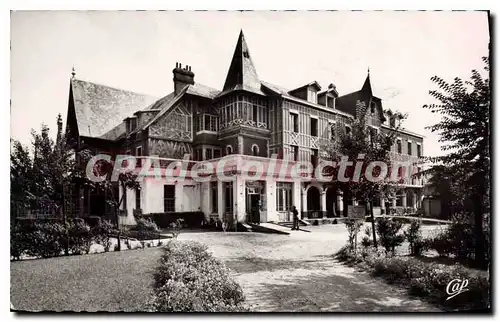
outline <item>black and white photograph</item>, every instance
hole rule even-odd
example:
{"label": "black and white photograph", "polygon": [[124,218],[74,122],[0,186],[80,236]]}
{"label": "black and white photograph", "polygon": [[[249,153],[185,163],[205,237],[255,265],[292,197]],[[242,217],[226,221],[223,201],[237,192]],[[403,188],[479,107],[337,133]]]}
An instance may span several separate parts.
{"label": "black and white photograph", "polygon": [[492,162],[491,93],[492,13],[488,11],[257,11],[11,10],[10,15],[10,203],[10,253],[10,312],[187,312],[252,314],[257,313],[402,313],[492,313]]}

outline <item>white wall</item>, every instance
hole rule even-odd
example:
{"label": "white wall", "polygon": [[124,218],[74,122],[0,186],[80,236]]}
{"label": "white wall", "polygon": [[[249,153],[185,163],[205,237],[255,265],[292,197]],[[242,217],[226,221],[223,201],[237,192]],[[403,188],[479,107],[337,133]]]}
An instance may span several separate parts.
{"label": "white wall", "polygon": [[272,178],[268,178],[266,181],[266,186],[265,190],[267,202],[267,208],[266,206],[267,212],[267,221],[271,221],[278,222],[278,214],[276,210],[276,181]]}

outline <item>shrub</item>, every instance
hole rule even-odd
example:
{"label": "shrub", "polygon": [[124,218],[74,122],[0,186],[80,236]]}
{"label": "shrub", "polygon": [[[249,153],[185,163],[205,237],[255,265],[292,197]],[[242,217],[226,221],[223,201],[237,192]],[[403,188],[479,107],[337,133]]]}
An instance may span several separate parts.
{"label": "shrub", "polygon": [[24,253],[28,250],[29,245],[26,231],[21,224],[17,223],[12,225],[10,231],[10,253],[13,260],[19,260]]}
{"label": "shrub", "polygon": [[156,224],[152,220],[141,218],[143,219],[138,219],[137,222],[136,226],[131,229],[133,231],[137,233],[137,237],[141,242],[145,240],[155,239],[159,238],[159,234],[160,230]]}
{"label": "shrub", "polygon": [[405,236],[399,233],[403,225],[401,222],[396,221],[386,218],[376,218],[376,230],[379,237],[380,244],[384,247],[387,253],[392,252],[394,255],[395,251],[395,248],[400,245],[404,242]]}
{"label": "shrub", "polygon": [[60,256],[64,249],[66,237],[66,231],[64,226],[62,223],[54,222],[35,222],[33,225],[31,230],[25,236],[29,245],[26,250],[26,253],[31,256],[46,258]]}
{"label": "shrub", "polygon": [[[490,304],[490,299],[489,290],[490,286],[488,278],[479,275],[466,268],[461,265],[454,265],[452,266],[434,263],[428,263],[412,257],[388,257],[382,256],[373,250],[365,250],[363,256],[356,256],[347,245],[336,254],[336,258],[343,261],[351,261],[363,260],[363,267],[368,268],[374,276],[380,276],[390,283],[398,283],[407,287],[410,294],[419,296],[448,310],[459,310],[482,309],[488,308]],[[447,300],[448,295],[446,289],[448,283],[455,279],[468,280],[467,291]]]}
{"label": "shrub", "polygon": [[72,254],[79,255],[84,253],[87,254],[89,253],[93,238],[90,227],[82,220],[76,220],[68,222],[66,226],[68,235],[68,247]]}
{"label": "shrub", "polygon": [[229,272],[224,265],[209,253],[206,246],[196,242],[181,242],[173,239],[163,249],[163,254],[160,260],[160,264],[154,274],[154,295],[150,303],[152,311],[167,312],[235,312],[244,310],[242,305],[244,298],[241,287],[230,277]]}
{"label": "shrub", "polygon": [[91,229],[91,232],[93,237],[96,242],[104,247],[104,252],[108,252],[111,246],[110,236],[115,235],[117,232],[116,228],[113,225],[109,220],[99,220],[98,225]]}
{"label": "shrub", "polygon": [[432,249],[436,250],[437,253],[442,257],[446,257],[450,255],[452,251],[452,241],[450,241],[449,237],[450,237],[447,232],[442,232],[438,234],[430,237],[429,240],[429,248]]}
{"label": "shrub", "polygon": [[157,213],[143,214],[141,218],[150,219],[154,222],[161,228],[169,228],[171,223],[175,222],[178,219],[184,219],[184,224],[188,227],[200,227],[202,222],[206,219],[203,212],[197,211],[198,212],[166,213]]}
{"label": "shrub", "polygon": [[175,222],[171,223],[172,233],[173,238],[177,238],[180,233],[181,229],[183,225],[183,219],[177,219]]}
{"label": "shrub", "polygon": [[[421,255],[422,252],[421,241],[422,238],[420,230],[421,225],[419,221],[415,220],[412,220],[410,225],[406,231],[405,230],[404,234],[409,243],[409,250],[411,255],[416,256]],[[418,243],[418,247],[416,247],[417,245]]]}
{"label": "shrub", "polygon": [[363,223],[357,220],[351,219],[346,219],[345,221],[345,225],[348,231],[348,245],[350,245],[351,249],[355,248],[354,242],[357,235]]}
{"label": "shrub", "polygon": [[361,243],[361,245],[365,248],[369,247],[373,245],[372,234],[371,228],[368,226],[364,229],[365,236],[363,236]]}

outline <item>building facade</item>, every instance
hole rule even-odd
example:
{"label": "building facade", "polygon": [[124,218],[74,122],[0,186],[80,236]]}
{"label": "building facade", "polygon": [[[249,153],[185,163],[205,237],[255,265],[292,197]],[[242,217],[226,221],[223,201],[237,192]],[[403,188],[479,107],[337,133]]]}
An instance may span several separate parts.
{"label": "building facade", "polygon": [[[396,119],[382,110],[382,100],[373,95],[369,75],[359,91],[340,96],[334,83],[324,89],[315,81],[295,89],[288,90],[259,79],[242,31],[237,42],[224,85],[220,90],[197,83],[191,66],[177,63],[173,71],[173,91],[164,97],[157,98],[122,90],[77,79],[74,74],[70,81],[67,127],[69,135],[74,139],[76,149],[90,149],[93,154],[130,155],[139,157],[133,171],[139,172],[156,164],[164,171],[160,178],[153,172],[141,177],[141,190],[126,192],[122,207],[124,224],[134,224],[134,210],[140,209],[142,213],[203,212],[206,218],[245,221],[254,220],[280,222],[290,220],[290,206],[296,206],[302,218],[315,218],[345,216],[348,205],[356,205],[358,201],[346,198],[334,182],[325,182],[294,176],[280,169],[290,169],[299,162],[309,162],[314,168],[322,160],[328,160],[328,146],[342,133],[349,133],[353,120],[366,116],[366,124],[374,131],[394,131]],[[381,212],[389,207],[411,208],[416,211],[422,206],[423,179],[410,178],[401,183],[397,197],[391,200],[381,200],[376,203],[376,212]],[[423,153],[423,136],[400,128],[398,140],[391,150],[393,160],[416,162]],[[108,211],[103,197],[83,187],[74,194],[79,215],[100,215]],[[203,180],[193,177],[193,168],[202,164],[212,169],[203,176]],[[257,163],[263,165],[261,171],[250,169],[247,164]],[[183,165],[187,165],[183,175],[179,178]],[[217,171],[222,159],[226,165]],[[178,163],[188,153],[189,159]]]}

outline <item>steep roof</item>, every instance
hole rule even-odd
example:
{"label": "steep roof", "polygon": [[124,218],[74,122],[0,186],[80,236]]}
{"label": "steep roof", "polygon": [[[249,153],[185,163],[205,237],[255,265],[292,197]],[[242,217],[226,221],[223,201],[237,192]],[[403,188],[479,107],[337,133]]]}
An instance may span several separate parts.
{"label": "steep roof", "polygon": [[357,117],[356,112],[356,103],[359,99],[359,101],[367,102],[371,100],[379,102],[380,113],[381,117],[385,119],[380,98],[373,96],[373,92],[371,86],[370,75],[369,72],[361,89],[361,90],[344,95],[337,97],[335,104],[336,108],[344,112],[352,115]]}
{"label": "steep roof", "polygon": [[370,80],[370,75],[369,72],[362,87],[361,91],[365,96],[369,97],[369,98],[373,96],[373,93]]}
{"label": "steep roof", "polygon": [[[79,135],[88,137],[114,139],[121,135],[122,129],[119,127],[125,117],[132,116],[135,111],[143,109],[149,106],[158,99],[155,97],[115,88],[86,81],[74,78],[72,78],[70,88],[76,119],[76,123]],[[113,134],[104,135],[111,130]]]}
{"label": "steep roof", "polygon": [[319,92],[321,89],[321,87],[317,81],[313,81],[309,83],[301,86],[297,88],[290,90],[289,93],[292,93],[303,89],[307,87],[314,86]]}
{"label": "steep roof", "polygon": [[241,29],[239,36],[233,56],[226,78],[224,85],[223,90],[219,95],[222,95],[235,90],[244,90],[262,95],[266,95],[261,90],[261,85],[254,65],[242,30]]}
{"label": "steep roof", "polygon": [[354,115],[350,113],[346,113],[341,110],[332,110],[332,109],[322,105],[310,102],[306,100],[293,96],[289,94],[290,90],[283,88],[283,87],[266,82],[262,81],[261,83],[265,89],[275,94],[287,99],[305,104],[327,112],[341,114],[349,117],[353,117]]}

